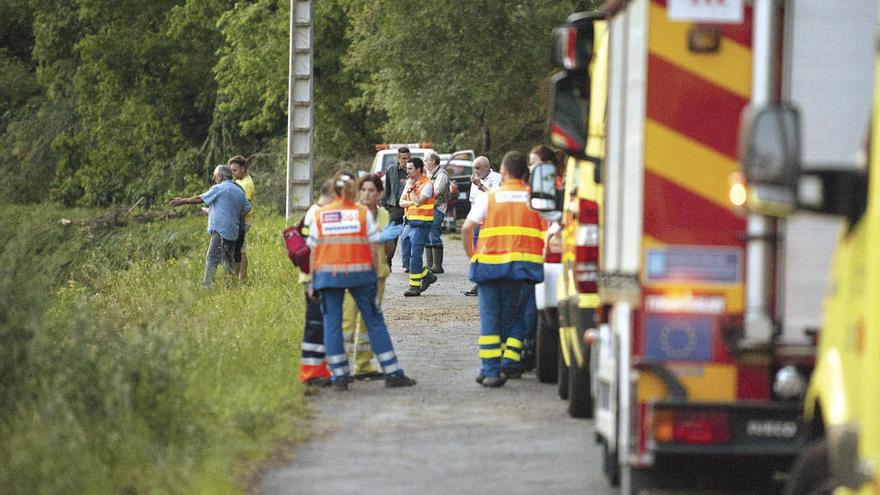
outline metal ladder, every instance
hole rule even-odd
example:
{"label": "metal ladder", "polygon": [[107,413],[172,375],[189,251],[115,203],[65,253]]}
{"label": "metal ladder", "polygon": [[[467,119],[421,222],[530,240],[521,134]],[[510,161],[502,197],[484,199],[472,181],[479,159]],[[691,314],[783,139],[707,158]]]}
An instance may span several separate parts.
{"label": "metal ladder", "polygon": [[313,79],[312,28],[313,9],[311,0],[290,0],[290,24],[288,110],[287,177],[286,211],[285,217],[289,225],[292,215],[298,218],[305,214],[312,202],[313,130]]}

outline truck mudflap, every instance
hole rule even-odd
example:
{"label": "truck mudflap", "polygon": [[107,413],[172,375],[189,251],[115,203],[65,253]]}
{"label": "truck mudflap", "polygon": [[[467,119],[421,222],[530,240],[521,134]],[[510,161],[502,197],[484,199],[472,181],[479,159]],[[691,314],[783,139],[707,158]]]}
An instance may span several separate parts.
{"label": "truck mudflap", "polygon": [[712,403],[686,402],[671,400],[659,400],[640,404],[639,411],[644,427],[638,437],[640,455],[636,457],[649,464],[664,457],[691,456],[746,458],[794,458],[807,444],[807,433],[802,418],[802,404],[794,402],[747,401]]}

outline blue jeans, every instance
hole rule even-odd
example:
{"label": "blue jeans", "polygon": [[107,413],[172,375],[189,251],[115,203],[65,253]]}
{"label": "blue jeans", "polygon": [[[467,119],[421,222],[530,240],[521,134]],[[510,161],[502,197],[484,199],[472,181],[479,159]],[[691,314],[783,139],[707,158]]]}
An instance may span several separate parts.
{"label": "blue jeans", "polygon": [[445,215],[445,213],[439,210],[435,206],[433,220],[430,228],[428,238],[427,246],[432,247],[442,247],[443,245],[441,234],[443,222]]}
{"label": "blue jeans", "polygon": [[208,250],[206,254],[204,276],[201,286],[205,288],[211,287],[213,284],[217,267],[222,261],[223,267],[227,274],[232,273],[234,269],[234,252],[236,240],[225,240],[218,232],[212,232]]}
{"label": "blue jeans", "polygon": [[523,341],[526,333],[524,313],[529,284],[521,281],[502,281],[479,284],[478,298],[480,317],[479,357],[481,358],[481,375],[488,377],[497,377],[503,369],[519,369],[522,356]]}
{"label": "blue jeans", "polygon": [[[364,320],[373,352],[385,374],[403,373],[397,360],[384,318],[380,308],[376,303],[377,288],[376,283],[364,286],[348,288]],[[342,329],[343,304],[345,289],[320,289],[321,308],[323,313],[324,341],[329,367],[334,381],[350,374],[348,359],[345,350]]]}
{"label": "blue jeans", "polygon": [[420,287],[422,279],[427,275],[428,269],[423,266],[423,254],[430,228],[433,223],[425,221],[410,221],[409,226],[410,232],[409,237],[411,245],[411,249],[409,261],[409,270],[410,280],[409,285],[412,287]]}

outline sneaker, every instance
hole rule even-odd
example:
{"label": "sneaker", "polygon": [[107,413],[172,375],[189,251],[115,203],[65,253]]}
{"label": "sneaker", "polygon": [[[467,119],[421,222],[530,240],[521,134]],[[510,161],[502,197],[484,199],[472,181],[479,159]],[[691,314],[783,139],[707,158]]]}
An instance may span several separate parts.
{"label": "sneaker", "polygon": [[482,384],[486,378],[481,372],[475,379],[478,384]]}
{"label": "sneaker", "polygon": [[475,285],[469,290],[464,292],[464,295],[469,296],[477,296],[478,294],[478,287],[479,286]]}
{"label": "sneaker", "polygon": [[429,270],[427,274],[423,279],[421,285],[421,291],[425,291],[430,285],[437,281],[437,277]]}
{"label": "sneaker", "polygon": [[347,376],[341,376],[332,382],[333,384],[333,388],[337,391],[347,391],[349,388],[349,383],[351,382],[351,378]]}
{"label": "sneaker", "polygon": [[371,381],[371,380],[380,378],[384,377],[384,373],[377,371],[371,371],[354,375],[354,379],[357,380]]}
{"label": "sneaker", "polygon": [[407,387],[416,385],[416,380],[408,377],[401,372],[385,376],[385,388],[392,388]]}
{"label": "sneaker", "polygon": [[313,387],[318,388],[328,387],[332,385],[332,380],[328,377],[315,377],[305,381],[304,384],[309,387]]}
{"label": "sneaker", "polygon": [[410,286],[406,292],[404,294],[405,298],[406,297],[420,296],[421,290],[419,287]]}
{"label": "sneaker", "polygon": [[500,387],[504,385],[507,379],[502,373],[500,376],[494,377],[485,377],[481,384],[482,386],[490,388],[495,388]]}
{"label": "sneaker", "polygon": [[520,379],[523,373],[521,369],[507,368],[502,368],[502,374],[508,379]]}

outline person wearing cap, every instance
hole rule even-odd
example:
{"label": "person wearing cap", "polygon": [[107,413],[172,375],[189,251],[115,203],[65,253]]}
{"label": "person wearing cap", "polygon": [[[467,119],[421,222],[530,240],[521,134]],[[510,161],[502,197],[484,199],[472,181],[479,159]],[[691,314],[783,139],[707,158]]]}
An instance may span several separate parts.
{"label": "person wearing cap", "polygon": [[320,299],[323,319],[325,347],[333,384],[337,390],[347,390],[351,379],[348,358],[345,350],[342,331],[343,300],[347,290],[351,294],[365,321],[372,349],[384,373],[386,388],[414,386],[417,382],[405,375],[398,362],[381,309],[376,302],[377,288],[376,261],[372,254],[370,242],[383,240],[374,219],[366,207],[355,202],[359,185],[352,174],[340,172],[333,177],[334,200],[306,217],[304,223],[309,229],[307,241],[311,248],[311,286]]}
{"label": "person wearing cap", "polygon": [[203,194],[186,198],[176,197],[169,202],[173,206],[204,204],[208,205],[208,233],[211,237],[205,260],[205,268],[203,280],[201,284],[201,288],[209,288],[213,286],[217,267],[222,262],[224,269],[228,275],[234,272],[234,247],[239,236],[240,224],[251,207],[242,188],[233,182],[233,174],[229,167],[220,165],[214,169],[213,178],[215,183],[208,191]]}
{"label": "person wearing cap", "polygon": [[[544,245],[543,222],[539,214],[528,207],[529,188],[522,179],[528,171],[525,155],[512,151],[504,155],[500,169],[503,182],[497,190],[491,190],[474,204],[462,228],[462,238],[465,249],[472,261],[470,279],[478,285],[478,299],[480,319],[479,356],[482,364],[476,381],[486,387],[499,387],[504,385],[508,377],[519,377],[523,371],[521,367],[523,344],[527,331],[524,312],[529,295],[534,295],[529,287],[544,280],[543,251]],[[481,222],[477,245],[475,250],[469,236]]]}

